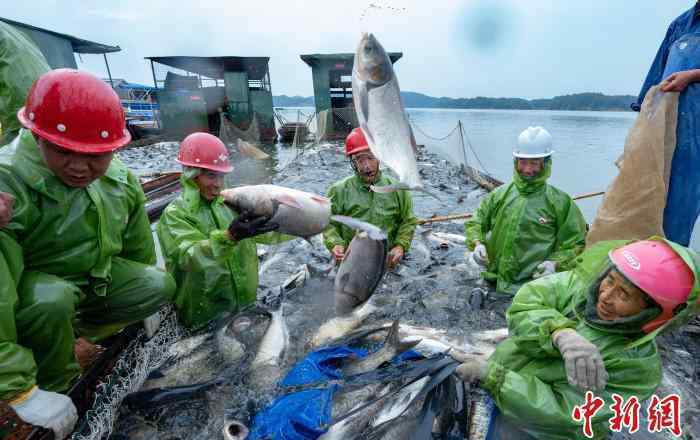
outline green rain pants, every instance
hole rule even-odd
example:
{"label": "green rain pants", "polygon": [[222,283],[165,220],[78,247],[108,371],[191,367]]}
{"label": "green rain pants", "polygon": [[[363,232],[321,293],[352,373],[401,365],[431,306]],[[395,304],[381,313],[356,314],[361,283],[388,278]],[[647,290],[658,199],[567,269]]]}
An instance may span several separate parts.
{"label": "green rain pants", "polygon": [[18,287],[19,302],[15,315],[19,344],[32,350],[38,368],[37,383],[42,389],[59,392],[66,391],[80,371],[74,355],[75,337],[80,336],[95,342],[108,336],[133,323],[138,322],[158,311],[160,307],[171,300],[175,290],[175,283],[170,275],[154,267],[116,257],[112,257],[112,280],[104,297],[82,290],[76,285],[56,276],[34,271],[24,272]]}

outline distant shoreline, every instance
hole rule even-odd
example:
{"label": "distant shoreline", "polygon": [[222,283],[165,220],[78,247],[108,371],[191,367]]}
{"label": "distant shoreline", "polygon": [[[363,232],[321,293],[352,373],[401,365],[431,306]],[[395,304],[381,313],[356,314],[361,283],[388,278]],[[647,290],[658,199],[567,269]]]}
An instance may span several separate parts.
{"label": "distant shoreline", "polygon": [[[498,98],[483,97],[469,98],[452,98],[442,97],[438,98],[414,92],[401,92],[403,103],[406,108],[462,109],[509,110],[553,110],[576,111],[632,111],[629,105],[636,101],[636,97],[631,95],[605,95],[601,93],[583,93],[559,96],[548,99]],[[273,103],[275,107],[314,107],[314,97],[278,95],[273,97]]]}

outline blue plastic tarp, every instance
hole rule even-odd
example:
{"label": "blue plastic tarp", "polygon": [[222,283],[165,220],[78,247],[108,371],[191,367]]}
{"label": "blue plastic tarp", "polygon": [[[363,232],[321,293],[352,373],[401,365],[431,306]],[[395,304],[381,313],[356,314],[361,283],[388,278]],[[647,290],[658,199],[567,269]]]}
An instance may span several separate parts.
{"label": "blue plastic tarp", "polygon": [[349,357],[360,358],[365,357],[369,352],[364,349],[355,349],[345,346],[341,346],[322,349],[309,354],[302,361],[298,362],[281,382],[281,386],[286,387],[302,385],[343,378],[340,369],[343,360]]}
{"label": "blue plastic tarp", "polygon": [[330,421],[333,395],[337,389],[337,385],[331,385],[325,388],[306,390],[285,395],[277,399],[267,408],[255,416],[248,440],[272,439],[287,440],[301,440],[316,439],[325,432],[325,427]]}
{"label": "blue plastic tarp", "polygon": [[[361,348],[354,348],[344,345],[317,350],[309,354],[294,366],[280,383],[281,387],[290,387],[314,384],[315,388],[289,393],[278,398],[270,405],[255,416],[248,439],[253,440],[273,439],[288,440],[314,440],[323,434],[331,420],[332,400],[334,394],[341,388],[337,381],[344,378],[341,369],[344,361],[350,358],[361,358],[368,355],[368,350]],[[413,350],[401,354],[391,361],[395,364],[424,358]]]}

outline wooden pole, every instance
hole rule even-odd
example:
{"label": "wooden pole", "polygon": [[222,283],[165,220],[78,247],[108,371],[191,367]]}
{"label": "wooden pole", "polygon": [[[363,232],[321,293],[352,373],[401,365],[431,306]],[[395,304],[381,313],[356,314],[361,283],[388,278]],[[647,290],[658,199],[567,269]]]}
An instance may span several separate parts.
{"label": "wooden pole", "polygon": [[[457,214],[442,216],[436,216],[431,218],[425,219],[418,219],[417,224],[421,225],[431,223],[471,218],[474,215],[470,213],[464,213],[462,214]],[[605,194],[605,191],[595,192],[582,194],[577,196],[573,197],[573,200],[579,200],[597,196]]]}

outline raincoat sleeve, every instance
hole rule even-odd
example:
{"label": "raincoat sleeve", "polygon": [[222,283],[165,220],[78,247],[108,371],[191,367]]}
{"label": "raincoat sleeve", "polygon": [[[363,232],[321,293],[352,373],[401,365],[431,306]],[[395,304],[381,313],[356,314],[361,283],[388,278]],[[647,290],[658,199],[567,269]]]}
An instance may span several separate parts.
{"label": "raincoat sleeve", "polygon": [[671,46],[674,42],[672,38],[675,32],[676,20],[670,24],[664,39],[661,44],[654,59],[639,93],[636,102],[631,105],[632,110],[637,111],[641,111],[641,106],[648,91],[651,87],[660,83],[663,79],[663,75]]}
{"label": "raincoat sleeve", "polygon": [[168,265],[176,265],[185,271],[198,271],[210,266],[213,260],[223,261],[232,256],[235,247],[237,242],[229,239],[225,230],[214,230],[208,235],[203,233],[198,229],[194,220],[175,204],[168,207],[162,215],[157,227],[158,236]]}
{"label": "raincoat sleeve", "polygon": [[551,336],[554,331],[564,328],[576,328],[576,322],[566,317],[563,312],[566,305],[570,303],[573,287],[573,271],[559,273],[555,275],[530,282],[523,285],[514,297],[511,305],[506,312],[506,316],[510,336],[519,349],[529,356],[533,357],[560,356],[559,352],[553,345]]}
{"label": "raincoat sleeve", "polygon": [[399,191],[397,194],[398,196],[402,222],[398,226],[394,245],[400,245],[406,253],[410,248],[414,233],[417,224],[417,220],[413,212],[413,204],[411,194],[407,191]]}
{"label": "raincoat sleeve", "polygon": [[0,400],[8,400],[35,385],[37,368],[31,350],[18,344],[15,317],[15,312],[19,301],[17,289],[24,269],[24,260],[22,248],[16,239],[15,231],[23,228],[28,221],[28,195],[21,191],[6,184],[5,175],[11,171],[0,168],[0,191],[12,193],[15,198],[13,210],[13,220],[8,226],[0,231]]}
{"label": "raincoat sleeve", "polygon": [[[349,243],[343,239],[341,234],[340,225],[334,222],[331,222],[323,233],[324,240],[324,244],[330,252],[334,246],[339,245],[345,247],[347,247]],[[331,201],[331,211],[334,216],[342,213],[341,206],[342,208],[342,199],[335,184],[328,189],[327,196]]]}
{"label": "raincoat sleeve", "polygon": [[472,217],[465,222],[465,227],[466,243],[470,251],[474,249],[476,240],[485,243],[485,237],[492,227],[492,217],[495,206],[495,196],[500,192],[498,189],[485,197]]}
{"label": "raincoat sleeve", "polygon": [[131,173],[128,174],[128,185],[133,204],[129,213],[128,223],[123,238],[123,248],[120,256],[126,259],[150,265],[156,264],[156,259],[155,246],[149,220],[146,212],[145,205],[146,199],[143,190],[136,177]]}
{"label": "raincoat sleeve", "polygon": [[562,194],[560,200],[556,204],[555,209],[557,217],[557,227],[558,227],[554,251],[547,259],[556,262],[558,271],[564,271],[572,269],[575,264],[575,259],[583,250],[585,246],[586,230],[586,222],[580,210],[574,201],[567,194]]}

